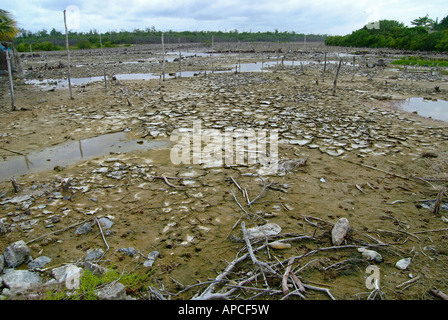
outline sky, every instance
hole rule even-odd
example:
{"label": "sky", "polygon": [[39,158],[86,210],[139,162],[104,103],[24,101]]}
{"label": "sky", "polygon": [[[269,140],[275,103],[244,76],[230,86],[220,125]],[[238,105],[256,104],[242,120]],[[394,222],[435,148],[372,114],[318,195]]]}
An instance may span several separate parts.
{"label": "sky", "polygon": [[440,20],[448,15],[448,0],[338,0],[215,0],[110,0],[106,1],[92,0],[0,0],[0,8],[9,11],[18,23],[19,28],[31,31],[54,30],[65,32],[63,11],[66,10],[68,30],[85,33],[94,30],[101,32],[154,28],[163,31],[228,31],[236,29],[240,32],[247,31],[285,31],[309,34],[344,35],[361,28],[368,23],[385,19],[398,21],[410,26],[413,19],[427,15],[431,18]]}

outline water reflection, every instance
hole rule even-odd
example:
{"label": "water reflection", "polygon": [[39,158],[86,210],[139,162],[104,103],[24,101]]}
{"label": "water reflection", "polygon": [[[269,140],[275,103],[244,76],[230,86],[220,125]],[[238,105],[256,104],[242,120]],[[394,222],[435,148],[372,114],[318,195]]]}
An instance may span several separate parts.
{"label": "water reflection", "polygon": [[448,101],[442,100],[431,100],[418,97],[412,97],[414,98],[409,98],[398,104],[399,107],[405,111],[410,112],[415,112],[421,116],[443,121],[448,121]]}
{"label": "water reflection", "polygon": [[64,166],[76,163],[81,160],[84,160],[119,152],[121,153],[139,150],[145,150],[169,147],[170,141],[153,141],[128,139],[125,132],[118,132],[87,139],[69,142],[25,155],[17,155],[9,157],[0,163],[0,180],[7,180],[14,176],[40,171],[50,170],[57,166]]}

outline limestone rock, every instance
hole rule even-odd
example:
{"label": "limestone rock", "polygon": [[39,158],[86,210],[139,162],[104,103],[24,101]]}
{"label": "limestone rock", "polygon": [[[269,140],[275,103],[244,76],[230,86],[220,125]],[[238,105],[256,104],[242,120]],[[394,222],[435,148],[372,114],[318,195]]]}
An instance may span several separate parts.
{"label": "limestone rock", "polygon": [[88,222],[87,222],[79,227],[74,231],[75,235],[79,236],[87,233],[91,231],[92,229],[92,224]]}
{"label": "limestone rock", "polygon": [[25,270],[14,270],[10,269],[2,276],[3,282],[6,287],[10,289],[12,294],[18,293],[22,293],[27,290],[39,285],[42,281],[39,275],[36,273]]}
{"label": "limestone rock", "polygon": [[124,285],[120,283],[116,283],[115,285],[111,286],[107,286],[97,291],[98,298],[101,300],[125,300],[126,298],[126,292],[125,287]]}
{"label": "limestone rock", "polygon": [[17,267],[23,263],[29,256],[31,252],[31,251],[28,247],[23,240],[18,240],[20,241],[15,242],[4,250],[3,254],[5,262],[8,267],[13,268]]}
{"label": "limestone rock", "polygon": [[250,240],[253,239],[260,237],[270,236],[271,235],[275,235],[281,232],[281,230],[282,230],[280,226],[274,223],[267,223],[267,224],[260,226],[252,228],[247,229],[247,235]]}
{"label": "limestone rock", "polygon": [[87,252],[86,256],[84,260],[86,261],[97,260],[101,258],[104,254],[104,251],[101,249],[88,249]]}
{"label": "limestone rock", "polygon": [[33,271],[37,269],[42,268],[48,263],[51,262],[51,258],[45,256],[41,256],[31,261],[28,265],[28,270]]}
{"label": "limestone rock", "polygon": [[411,262],[411,258],[406,258],[402,259],[398,261],[397,262],[395,266],[396,267],[399,269],[404,270],[406,270],[410,264]]}
{"label": "limestone rock", "polygon": [[333,226],[332,233],[332,239],[333,245],[337,246],[341,245],[344,240],[345,239],[349,229],[349,220],[345,218],[342,218],[338,220],[338,222]]}

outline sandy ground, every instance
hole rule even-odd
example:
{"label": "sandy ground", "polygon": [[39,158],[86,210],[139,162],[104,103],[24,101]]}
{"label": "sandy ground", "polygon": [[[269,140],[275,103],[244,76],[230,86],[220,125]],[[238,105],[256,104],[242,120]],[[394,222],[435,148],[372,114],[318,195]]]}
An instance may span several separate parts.
{"label": "sandy ground", "polygon": [[[166,79],[109,81],[107,93],[101,81],[73,87],[74,100],[70,99],[68,88],[41,87],[25,83],[25,79],[15,80],[16,111],[11,112],[7,81],[2,77],[0,132],[0,155],[3,161],[26,163],[26,155],[77,141],[82,154],[82,141],[110,133],[127,132],[125,138],[138,144],[152,140],[169,141],[173,129],[192,128],[193,120],[201,120],[203,127],[225,131],[228,127],[277,130],[279,135],[279,157],[281,161],[308,158],[306,165],[294,170],[259,177],[259,165],[225,165],[211,168],[204,164],[171,164],[169,146],[124,152],[119,148],[111,154],[81,159],[74,164],[60,165],[50,152],[45,162],[52,169],[16,175],[12,169],[0,184],[0,217],[9,232],[0,236],[0,251],[20,238],[29,244],[33,258],[43,255],[52,259],[49,267],[83,260],[88,249],[108,249],[93,218],[107,217],[114,223],[105,237],[109,249],[98,264],[128,272],[150,273],[149,284],[176,294],[185,286],[213,279],[235,259],[245,244],[234,239],[242,238],[241,221],[249,228],[269,222],[280,225],[283,237],[309,236],[306,240],[291,241],[291,249],[260,251],[256,256],[273,264],[295,256],[294,270],[303,283],[328,288],[336,299],[365,299],[372,290],[366,289],[366,267],[374,263],[363,259],[355,246],[372,246],[385,260],[376,264],[380,271],[380,287],[384,299],[434,299],[428,289],[435,288],[448,292],[447,211],[443,206],[437,214],[432,212],[431,202],[448,180],[447,123],[420,117],[396,108],[396,100],[411,97],[447,99],[448,87],[447,76],[427,76],[428,71],[408,74],[398,70],[358,67],[353,70],[348,57],[339,74],[336,95],[332,94],[336,64],[329,64],[322,79],[322,63],[301,66],[297,61],[305,56],[316,60],[323,47],[290,54],[296,65],[280,66],[265,72],[212,73],[210,67],[233,68],[240,57],[246,62],[262,61],[260,54],[235,52],[217,57],[194,57],[183,60],[182,70],[210,70],[197,76],[177,78],[167,75]],[[106,54],[107,74],[161,72],[154,48],[138,47]],[[26,78],[61,79],[67,68],[47,68],[66,61],[62,52],[24,59]],[[102,76],[101,56],[98,50],[72,53],[71,77]],[[315,249],[331,247],[331,226],[343,217],[349,219],[351,228],[344,243],[348,248],[311,252]],[[160,253],[151,269],[141,266],[145,259],[140,255],[129,257],[115,250],[132,246],[144,255],[154,250]],[[227,277],[235,283],[256,269],[249,258]],[[74,234],[75,226],[85,220],[93,222],[93,231],[80,236]],[[231,178],[247,191],[249,200],[255,199],[263,189],[264,183],[272,183],[251,206]],[[174,298],[188,299],[206,286],[192,287]],[[307,299],[329,299],[325,292],[307,290]],[[399,270],[394,263],[403,258],[413,259],[407,270]],[[239,291],[238,299],[254,296],[258,291]],[[271,288],[281,290],[280,280],[268,278]],[[18,182],[21,190],[16,194],[9,179],[12,175]],[[167,73],[178,71],[178,63],[167,63]],[[281,299],[281,294],[264,294],[261,299]],[[261,275],[252,285],[266,286]],[[397,286],[416,277],[420,277],[409,286]],[[64,190],[62,182],[68,180],[71,184]]]}

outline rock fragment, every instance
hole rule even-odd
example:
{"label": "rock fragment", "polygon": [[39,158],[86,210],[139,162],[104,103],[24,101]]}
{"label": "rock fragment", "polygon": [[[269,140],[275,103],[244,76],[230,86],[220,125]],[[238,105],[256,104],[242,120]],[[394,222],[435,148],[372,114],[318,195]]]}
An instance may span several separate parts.
{"label": "rock fragment", "polygon": [[107,286],[97,291],[97,295],[100,300],[125,300],[126,298],[126,290],[124,285],[118,282],[112,286]]}
{"label": "rock fragment", "polygon": [[399,260],[395,265],[395,267],[402,270],[406,270],[410,264],[411,262],[411,258],[406,258]]}
{"label": "rock fragment", "polygon": [[345,218],[342,218],[338,220],[338,222],[333,226],[332,233],[332,241],[333,245],[338,246],[342,244],[345,239],[349,229],[349,220]]}
{"label": "rock fragment", "polygon": [[22,264],[29,256],[31,252],[31,251],[28,247],[23,240],[18,240],[20,241],[15,242],[4,250],[3,255],[7,266],[11,268],[15,268]]}

